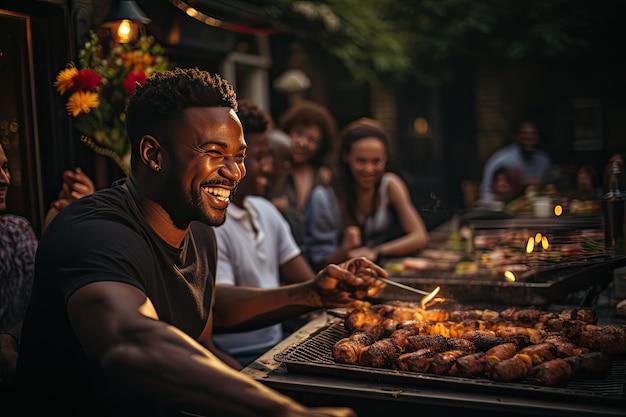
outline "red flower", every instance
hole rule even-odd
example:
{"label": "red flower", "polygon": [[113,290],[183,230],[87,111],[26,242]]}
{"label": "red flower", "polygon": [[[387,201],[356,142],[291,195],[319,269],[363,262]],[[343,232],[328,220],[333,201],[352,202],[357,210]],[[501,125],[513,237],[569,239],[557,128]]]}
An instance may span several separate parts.
{"label": "red flower", "polygon": [[123,87],[130,95],[134,95],[136,91],[136,86],[137,82],[142,87],[145,82],[147,77],[144,72],[139,71],[137,72],[129,73],[125,79],[123,83]]}
{"label": "red flower", "polygon": [[72,91],[93,91],[97,89],[102,83],[102,77],[95,71],[91,69],[82,69],[74,76],[73,81]]}

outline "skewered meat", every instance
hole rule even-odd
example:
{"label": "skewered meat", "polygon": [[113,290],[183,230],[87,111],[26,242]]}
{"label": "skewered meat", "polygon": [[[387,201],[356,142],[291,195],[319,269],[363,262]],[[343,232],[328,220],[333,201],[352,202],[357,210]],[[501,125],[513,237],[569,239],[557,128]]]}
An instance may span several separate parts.
{"label": "skewered meat", "polygon": [[439,352],[435,354],[430,364],[429,372],[438,375],[453,375],[450,372],[452,367],[458,358],[466,355],[466,353],[462,351],[458,350],[448,350],[450,351]]}
{"label": "skewered meat", "polygon": [[528,355],[522,354],[515,354],[513,357],[497,362],[491,366],[490,371],[491,379],[498,381],[513,381],[522,379],[528,375],[532,367],[532,360]]}
{"label": "skewered meat", "polygon": [[487,356],[483,351],[470,354],[457,358],[450,371],[450,375],[465,377],[474,377],[485,374],[490,369],[490,365]]}
{"label": "skewered meat", "polygon": [[592,330],[584,330],[575,336],[575,341],[581,346],[589,348],[595,351],[600,351],[608,355],[619,355],[626,354],[626,327],[624,326],[619,327],[615,326],[605,326]]}
{"label": "skewered meat", "polygon": [[482,320],[486,320],[495,318],[499,317],[499,313],[495,311],[486,309],[484,310],[469,309],[467,310],[457,310],[450,312],[450,316],[449,318],[451,321],[460,322],[467,319]]}
{"label": "skewered meat", "polygon": [[572,368],[566,360],[560,358],[556,358],[542,363],[532,368],[531,373],[534,375],[533,380],[541,385],[552,386],[564,383],[568,381],[572,374]]}
{"label": "skewered meat", "polygon": [[579,355],[566,358],[564,359],[571,365],[574,375],[588,377],[595,377],[604,375],[611,369],[611,363],[609,357],[605,354],[601,352],[590,352]]}
{"label": "skewered meat", "polygon": [[477,351],[481,351],[485,352],[492,347],[506,342],[505,341],[504,338],[496,336],[494,332],[484,331],[471,331],[463,334],[462,338],[466,339],[472,342],[475,346]]}
{"label": "skewered meat", "polygon": [[513,343],[515,346],[517,350],[530,345],[533,344],[530,337],[526,335],[517,335],[509,337],[505,337],[505,343]]}
{"label": "skewered meat", "polygon": [[[427,310],[399,302],[394,305],[374,305],[367,308],[354,308],[346,317],[344,326],[353,336],[340,340],[333,348],[333,356],[337,362],[364,366],[453,376],[472,377],[482,375],[497,381],[514,381],[532,375],[535,382],[544,385],[558,385],[577,375],[590,376],[605,375],[611,368],[610,355],[626,354],[626,326],[598,326],[594,310],[584,309],[563,310],[559,313],[549,313],[533,308],[509,308],[500,313],[483,310]],[[363,330],[372,331],[365,337]]]}
{"label": "skewered meat", "polygon": [[348,337],[340,340],[335,343],[332,350],[332,356],[338,363],[351,364],[358,364],[362,351],[368,346],[375,342],[374,336],[366,332],[355,332]]}
{"label": "skewered meat", "polygon": [[519,350],[518,354],[527,354],[531,358],[533,367],[541,363],[552,360],[556,358],[557,351],[556,346],[550,343],[539,343],[541,344],[531,345],[526,347]]}
{"label": "skewered meat", "polygon": [[543,311],[536,309],[529,309],[514,307],[510,307],[501,312],[500,316],[506,320],[517,323],[522,327],[532,327],[539,319],[544,313]]}
{"label": "skewered meat", "polygon": [[498,362],[508,359],[512,357],[517,353],[517,349],[515,344],[510,342],[494,346],[485,352],[489,362],[492,365]]}
{"label": "skewered meat", "polygon": [[495,334],[500,337],[507,339],[522,335],[523,336],[529,336],[531,343],[540,343],[544,337],[544,333],[539,330],[526,327],[514,326],[510,325],[505,328],[499,329],[495,331]]}
{"label": "skewered meat", "polygon": [[407,328],[397,329],[388,336],[404,351],[409,343],[407,339],[411,336],[416,335],[417,331],[416,329]]}
{"label": "skewered meat", "polygon": [[430,368],[430,365],[436,352],[433,348],[429,347],[420,349],[413,352],[403,353],[394,361],[393,366],[395,369],[400,370],[424,373],[428,372]]}
{"label": "skewered meat", "polygon": [[448,350],[458,350],[462,351],[466,354],[472,354],[476,352],[476,346],[470,340],[461,338],[448,338],[447,340]]}
{"label": "skewered meat", "polygon": [[586,322],[590,324],[596,324],[598,319],[596,312],[590,308],[582,308],[580,309],[570,309],[562,310],[559,315],[564,318],[574,320],[580,320]]}
{"label": "skewered meat", "polygon": [[448,346],[447,339],[443,336],[439,334],[421,334],[407,337],[407,343],[405,347],[405,351],[409,352],[413,351],[417,351],[426,348],[432,348],[437,352],[448,350]]}
{"label": "skewered meat", "polygon": [[544,342],[554,344],[557,350],[557,357],[562,358],[574,356],[589,352],[588,348],[578,346],[561,335],[549,335],[544,338]]}
{"label": "skewered meat", "polygon": [[389,338],[385,338],[379,340],[368,346],[362,351],[358,364],[364,366],[380,368],[385,368],[390,366],[401,351],[400,347],[396,343],[396,342]]}
{"label": "skewered meat", "polygon": [[348,332],[365,331],[371,333],[377,339],[381,337],[384,332],[384,329],[382,325],[383,317],[371,308],[355,308],[348,313],[344,319],[344,327]]}

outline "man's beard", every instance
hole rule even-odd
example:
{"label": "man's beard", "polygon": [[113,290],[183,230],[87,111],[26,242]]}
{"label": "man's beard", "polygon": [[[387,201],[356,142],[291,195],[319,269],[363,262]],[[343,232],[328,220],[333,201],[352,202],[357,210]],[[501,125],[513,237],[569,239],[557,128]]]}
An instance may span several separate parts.
{"label": "man's beard", "polygon": [[203,190],[193,190],[191,194],[191,218],[199,221],[210,226],[214,226],[215,227],[220,226],[224,223],[226,216],[226,211],[216,209],[212,212],[207,206],[203,199]]}

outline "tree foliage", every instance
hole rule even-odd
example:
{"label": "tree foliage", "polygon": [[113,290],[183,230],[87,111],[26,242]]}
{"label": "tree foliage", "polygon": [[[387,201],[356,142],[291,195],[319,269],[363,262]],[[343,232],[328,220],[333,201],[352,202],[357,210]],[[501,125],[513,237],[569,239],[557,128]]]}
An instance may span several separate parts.
{"label": "tree foliage", "polygon": [[440,80],[439,75],[448,63],[457,59],[519,60],[546,57],[558,57],[589,52],[594,46],[605,46],[619,39],[626,2],[621,0],[527,0],[516,2],[493,0],[323,0],[313,1],[277,0],[284,17],[292,19],[299,18],[307,22],[306,32],[321,43],[330,53],[340,59],[356,80],[374,84],[398,82],[412,76],[426,84],[435,84]]}

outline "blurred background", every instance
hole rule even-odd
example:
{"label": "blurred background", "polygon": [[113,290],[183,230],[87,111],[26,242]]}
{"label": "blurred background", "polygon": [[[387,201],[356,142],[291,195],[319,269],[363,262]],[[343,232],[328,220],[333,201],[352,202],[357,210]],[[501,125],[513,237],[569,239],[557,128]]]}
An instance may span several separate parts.
{"label": "blurred background", "polygon": [[[152,37],[171,66],[194,66],[221,74],[233,84],[239,98],[250,98],[268,110],[276,120],[292,101],[304,98],[324,104],[333,112],[340,127],[357,118],[366,116],[380,119],[392,142],[391,167],[403,176],[429,228],[433,228],[473,202],[485,159],[495,150],[512,141],[520,119],[530,117],[540,122],[542,146],[552,154],[559,181],[572,181],[577,167],[588,163],[601,174],[610,155],[624,153],[626,130],[626,64],[623,51],[625,2],[621,0],[530,0],[516,3],[487,0],[338,0],[316,1],[270,0],[210,0],[66,1],[0,0],[0,139],[9,157],[13,181],[8,211],[27,217],[39,233],[46,207],[55,199],[63,170],[80,165],[101,189],[125,173],[114,160],[86,145],[54,84],[58,74],[69,62],[79,63],[81,51],[94,30],[108,49],[126,41],[115,37],[125,12],[133,12],[130,35]],[[594,180],[601,187],[600,174]]]}

